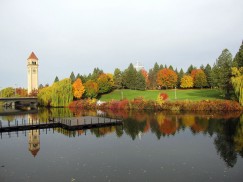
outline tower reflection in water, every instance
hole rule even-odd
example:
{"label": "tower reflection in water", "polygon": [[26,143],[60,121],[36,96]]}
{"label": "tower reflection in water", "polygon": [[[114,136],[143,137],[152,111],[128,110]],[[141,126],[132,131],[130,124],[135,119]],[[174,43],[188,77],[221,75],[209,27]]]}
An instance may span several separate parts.
{"label": "tower reflection in water", "polygon": [[[28,138],[29,150],[35,158],[38,153],[40,149],[40,131],[38,130],[30,130],[28,134]],[[27,116],[28,120],[28,124],[37,124],[37,119],[34,118],[30,115]]]}

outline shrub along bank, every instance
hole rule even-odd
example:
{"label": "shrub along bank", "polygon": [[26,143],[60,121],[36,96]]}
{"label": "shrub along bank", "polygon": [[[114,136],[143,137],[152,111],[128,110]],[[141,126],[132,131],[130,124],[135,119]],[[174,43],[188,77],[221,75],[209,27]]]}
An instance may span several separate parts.
{"label": "shrub along bank", "polygon": [[162,101],[158,99],[157,101],[151,100],[145,100],[141,98],[137,98],[133,100],[129,100],[125,99],[120,101],[110,101],[99,104],[98,105],[94,99],[81,100],[75,101],[69,104],[69,108],[88,109],[99,109],[122,110],[149,110],[160,111],[164,110],[177,111],[239,111],[243,110],[242,106],[237,102],[236,101],[224,100],[213,100],[191,101]]}

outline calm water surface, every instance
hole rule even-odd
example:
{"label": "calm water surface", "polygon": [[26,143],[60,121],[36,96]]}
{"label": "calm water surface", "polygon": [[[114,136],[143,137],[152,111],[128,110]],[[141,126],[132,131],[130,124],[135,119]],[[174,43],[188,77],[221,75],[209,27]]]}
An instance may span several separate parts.
{"label": "calm water surface", "polygon": [[219,113],[202,113],[198,114],[186,113],[154,113],[132,112],[115,112],[109,111],[105,113],[100,111],[70,111],[66,109],[60,109],[48,110],[42,109],[36,114],[29,114],[14,116],[0,116],[0,119],[3,126],[7,125],[9,120],[11,125],[18,121],[33,119],[39,119],[44,123],[48,117],[78,117],[86,115],[95,116],[101,114],[111,118],[118,117],[123,118],[124,123],[123,126],[115,126],[85,130],[71,131],[64,130],[60,128],[6,133],[1,133],[0,146],[0,182],[23,181],[138,181],[243,181],[243,117],[238,113],[225,114]]}

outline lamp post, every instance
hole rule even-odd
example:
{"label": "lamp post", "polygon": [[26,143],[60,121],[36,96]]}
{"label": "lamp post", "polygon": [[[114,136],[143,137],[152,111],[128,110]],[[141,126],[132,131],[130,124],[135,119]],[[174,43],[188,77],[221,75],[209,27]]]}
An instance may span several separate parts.
{"label": "lamp post", "polygon": [[177,99],[176,90],[176,85],[175,88],[175,99]]}
{"label": "lamp post", "polygon": [[123,91],[121,91],[121,97],[123,101]]}

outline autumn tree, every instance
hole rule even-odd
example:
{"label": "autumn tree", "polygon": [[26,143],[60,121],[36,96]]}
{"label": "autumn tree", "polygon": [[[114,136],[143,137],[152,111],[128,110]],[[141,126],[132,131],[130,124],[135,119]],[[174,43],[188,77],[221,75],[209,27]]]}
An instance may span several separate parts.
{"label": "autumn tree", "polygon": [[21,88],[16,88],[16,95],[22,97],[27,97],[28,95],[27,89]]}
{"label": "autumn tree", "polygon": [[200,70],[195,74],[194,81],[194,86],[197,88],[202,88],[207,86],[207,82],[206,75],[202,69],[198,69]]}
{"label": "autumn tree", "polygon": [[172,88],[176,86],[178,77],[177,78],[177,74],[172,70],[165,68],[161,70],[157,73],[157,85],[161,87],[170,88]]}
{"label": "autumn tree", "polygon": [[88,80],[85,84],[84,82],[85,92],[85,96],[91,98],[96,98],[98,94],[99,90],[98,84],[95,82],[91,80]]}
{"label": "autumn tree", "polygon": [[77,78],[75,82],[74,82],[72,86],[73,88],[73,94],[75,98],[80,99],[81,99],[82,96],[85,91],[84,87],[80,78]]}
{"label": "autumn tree", "polygon": [[104,94],[102,93],[107,93],[111,91],[113,86],[114,86],[113,77],[112,75],[104,74],[104,73],[100,75],[97,80],[98,85],[99,89],[99,93]]}
{"label": "autumn tree", "polygon": [[183,88],[192,88],[193,86],[193,78],[189,75],[184,75],[181,79],[181,83],[180,87]]}
{"label": "autumn tree", "polygon": [[141,72],[145,80],[146,85],[147,89],[149,85],[148,75],[147,71],[144,69],[142,69]]}
{"label": "autumn tree", "polygon": [[193,69],[191,72],[191,77],[193,78],[194,86],[197,88],[201,88],[207,86],[207,81],[206,76],[203,70],[201,69]]}

